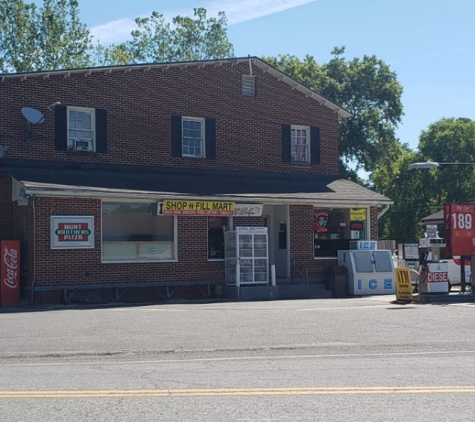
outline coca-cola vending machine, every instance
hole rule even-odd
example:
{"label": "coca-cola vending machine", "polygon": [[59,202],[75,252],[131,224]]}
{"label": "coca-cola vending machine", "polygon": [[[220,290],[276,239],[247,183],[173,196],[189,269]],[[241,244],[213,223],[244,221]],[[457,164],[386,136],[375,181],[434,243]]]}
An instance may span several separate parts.
{"label": "coca-cola vending machine", "polygon": [[11,240],[9,241],[1,241],[1,268],[0,291],[0,305],[3,306],[13,305],[19,302],[20,296],[20,242],[16,240]]}

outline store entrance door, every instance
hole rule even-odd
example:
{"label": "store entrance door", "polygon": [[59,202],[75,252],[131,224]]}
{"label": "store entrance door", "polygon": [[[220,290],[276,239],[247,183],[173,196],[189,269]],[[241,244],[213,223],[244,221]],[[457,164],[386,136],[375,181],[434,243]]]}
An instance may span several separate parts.
{"label": "store entrance door", "polygon": [[275,265],[276,273],[276,278],[290,278],[290,258],[289,235],[289,214],[287,205],[265,205],[263,214],[264,224],[268,229],[269,253],[269,265]]}

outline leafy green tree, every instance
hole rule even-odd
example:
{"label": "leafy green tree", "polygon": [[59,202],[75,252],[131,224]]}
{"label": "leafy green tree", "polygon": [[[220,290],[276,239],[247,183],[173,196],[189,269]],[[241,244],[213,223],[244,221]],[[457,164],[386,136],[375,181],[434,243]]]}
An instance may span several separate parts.
{"label": "leafy green tree", "polygon": [[[344,57],[345,48],[335,48],[332,52],[333,57],[327,64],[319,65],[313,57],[308,55],[302,60],[293,55],[282,55],[275,58],[269,57],[264,59],[281,70],[352,113],[353,117],[343,120],[340,125],[339,141],[342,164],[341,169],[342,175],[355,177],[356,171],[362,169],[370,173],[384,162],[394,160],[399,152],[400,145],[394,133],[404,112],[401,101],[402,88],[397,80],[397,76],[386,63],[374,56],[366,56],[349,60]],[[353,164],[350,169],[349,163]]]}
{"label": "leafy green tree", "polygon": [[[467,118],[444,118],[428,126],[427,130],[422,132],[419,143],[419,150],[423,160],[433,161],[443,163],[475,163],[475,122]],[[437,176],[436,190],[440,192],[441,199],[445,202],[471,202],[475,200],[475,165],[451,165],[449,166],[440,166],[436,172]]]}
{"label": "leafy green tree", "polygon": [[79,4],[77,0],[44,0],[42,6],[38,7],[35,3],[27,3],[21,0],[9,0],[0,2],[0,71],[5,73],[12,72],[25,72],[82,67],[90,64],[91,37],[86,25],[81,22],[79,16]]}
{"label": "leafy green tree", "polygon": [[226,58],[234,56],[233,47],[227,37],[227,20],[224,12],[220,12],[217,17],[207,18],[207,11],[203,8],[195,8],[194,13],[194,18],[183,16],[177,16],[173,18],[171,23],[166,20],[163,15],[157,12],[153,12],[150,17],[136,19],[137,29],[131,32],[132,39],[123,43],[111,45],[105,48],[100,47],[98,51],[99,65],[115,65],[137,63],[191,61]]}
{"label": "leafy green tree", "polygon": [[385,164],[374,171],[373,182],[376,190],[392,199],[394,203],[379,221],[379,237],[386,239],[395,239],[401,242],[411,242],[416,241],[423,236],[424,228],[418,223],[422,218],[437,211],[440,200],[436,190],[435,173],[428,171],[415,171],[408,168],[410,163],[421,161],[420,155],[406,147],[401,146],[400,154],[394,162]]}
{"label": "leafy green tree", "polygon": [[395,239],[399,241],[414,241],[423,236],[424,227],[418,224],[422,218],[442,209],[443,205],[448,202],[473,202],[475,198],[475,166],[469,165],[459,165],[441,166],[436,169],[409,170],[408,165],[415,162],[433,161],[443,163],[458,163],[462,162],[475,163],[475,122],[466,118],[444,118],[432,124],[421,134],[418,147],[418,152],[411,151],[403,147],[398,159],[393,162],[386,162],[375,171],[372,178],[375,189],[393,199],[394,204],[380,221],[380,237]]}

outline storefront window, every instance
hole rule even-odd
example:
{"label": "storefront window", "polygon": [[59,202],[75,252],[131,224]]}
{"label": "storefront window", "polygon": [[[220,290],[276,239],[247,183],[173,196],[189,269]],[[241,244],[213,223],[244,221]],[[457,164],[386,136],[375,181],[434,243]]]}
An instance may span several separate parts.
{"label": "storefront window", "polygon": [[217,259],[225,259],[224,244],[224,232],[229,226],[229,218],[225,217],[208,217],[208,259],[212,260]]}
{"label": "storefront window", "polygon": [[314,209],[313,234],[314,232],[314,255],[316,258],[323,257],[337,257],[337,250],[348,250],[350,245],[350,240],[362,240],[366,238],[367,225],[366,216],[366,208],[359,209]]}
{"label": "storefront window", "polygon": [[176,247],[175,243],[176,221],[174,216],[157,215],[157,203],[116,203],[108,202],[102,204],[102,253],[103,261],[160,261],[176,259],[175,252]]}

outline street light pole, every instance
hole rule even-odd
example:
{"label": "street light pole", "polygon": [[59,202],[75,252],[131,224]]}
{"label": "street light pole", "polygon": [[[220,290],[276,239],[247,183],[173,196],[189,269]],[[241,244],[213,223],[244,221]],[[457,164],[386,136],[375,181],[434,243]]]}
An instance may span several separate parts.
{"label": "street light pole", "polygon": [[[427,161],[425,162],[418,162],[408,165],[408,170],[425,169],[430,169],[437,168],[441,166],[475,166],[475,162],[450,162],[452,163]],[[462,293],[466,293],[465,267],[465,258],[470,257],[471,265],[471,270],[472,290],[473,294],[473,276],[475,273],[475,255],[467,256],[461,255],[461,289]],[[444,224],[445,227],[445,221]]]}
{"label": "street light pole", "polygon": [[419,169],[428,169],[437,168],[441,166],[445,166],[449,165],[454,166],[462,165],[471,166],[475,166],[475,163],[465,162],[454,162],[450,163],[442,162],[444,163],[427,161],[425,162],[419,162],[413,163],[408,165],[408,169],[412,170]]}

